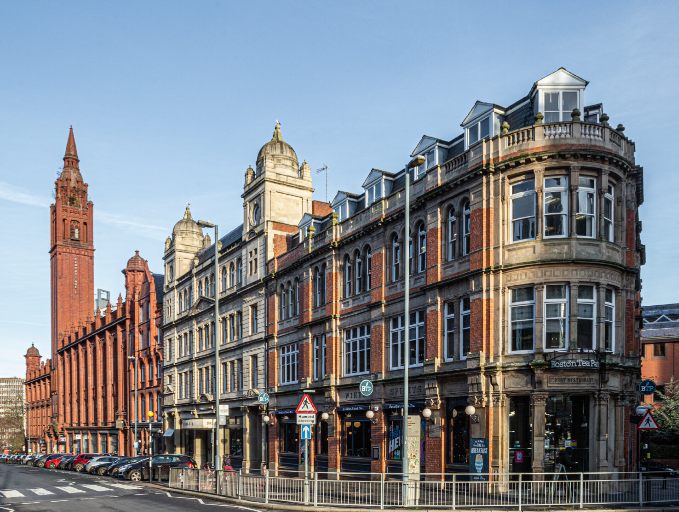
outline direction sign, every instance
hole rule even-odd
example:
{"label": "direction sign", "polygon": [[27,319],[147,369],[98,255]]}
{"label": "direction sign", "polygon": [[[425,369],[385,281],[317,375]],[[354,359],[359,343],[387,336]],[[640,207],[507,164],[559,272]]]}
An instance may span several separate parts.
{"label": "direction sign", "polygon": [[309,394],[305,393],[302,397],[297,407],[295,412],[298,414],[305,414],[303,413],[312,414],[316,415],[317,410]]}
{"label": "direction sign", "polygon": [[316,422],[316,414],[302,413],[303,414],[296,414],[297,420],[296,424],[301,425],[314,425]]}
{"label": "direction sign", "polygon": [[302,425],[301,430],[301,439],[304,440],[311,440],[311,428],[313,428],[309,425]]}
{"label": "direction sign", "polygon": [[360,382],[359,389],[360,392],[362,396],[368,397],[372,395],[373,393],[374,387],[371,381],[367,379],[365,379]]}
{"label": "direction sign", "polygon": [[649,395],[655,393],[656,389],[656,385],[654,381],[649,379],[648,379],[641,381],[639,388],[640,392],[644,394],[645,395]]}
{"label": "direction sign", "polygon": [[656,421],[648,410],[638,425],[638,430],[659,430],[659,427]]}
{"label": "direction sign", "polygon": [[261,392],[258,396],[258,402],[263,405],[265,405],[269,403],[269,394],[265,392]]}

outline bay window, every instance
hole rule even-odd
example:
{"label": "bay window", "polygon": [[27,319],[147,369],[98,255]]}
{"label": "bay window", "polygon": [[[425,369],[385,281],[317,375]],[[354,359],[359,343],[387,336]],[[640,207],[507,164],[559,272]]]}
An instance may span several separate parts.
{"label": "bay window", "polygon": [[544,237],[563,237],[567,236],[568,230],[568,181],[566,177],[555,177],[545,178],[544,183],[543,202],[544,200]]}
{"label": "bay window", "polygon": [[370,326],[366,324],[361,326],[345,329],[344,334],[344,375],[347,376],[370,372]]}
{"label": "bay window", "polygon": [[534,287],[529,287],[515,288],[511,290],[510,317],[511,332],[510,349],[513,352],[517,352],[530,351],[534,350],[534,334],[535,306]]}
{"label": "bay window", "polygon": [[536,221],[535,217],[536,203],[534,179],[528,179],[521,182],[511,185],[511,192],[512,240],[517,241],[527,240],[535,238],[535,229]]}
{"label": "bay window", "polygon": [[465,359],[470,351],[471,318],[470,303],[469,297],[461,298],[460,305],[460,323],[461,327],[460,332],[460,359]]}
{"label": "bay window", "polygon": [[615,310],[615,294],[613,290],[609,288],[605,288],[604,315],[604,350],[612,353],[615,349],[615,332],[614,328]]}
{"label": "bay window", "polygon": [[544,341],[546,350],[559,350],[567,348],[568,325],[568,310],[567,287],[564,283],[560,285],[545,285],[544,313]]}
{"label": "bay window", "polygon": [[604,232],[604,239],[609,242],[614,242],[614,188],[612,185],[608,185],[604,195],[603,206]]}
{"label": "bay window", "polygon": [[293,343],[291,344],[280,347],[280,361],[279,365],[280,371],[280,384],[287,384],[296,383],[298,380],[298,343]]}
{"label": "bay window", "polygon": [[582,237],[594,238],[596,235],[596,227],[595,216],[596,206],[595,193],[596,181],[593,177],[580,176],[577,194],[576,235]]}
{"label": "bay window", "polygon": [[590,350],[596,349],[596,317],[595,313],[596,307],[596,291],[593,285],[579,285],[577,295],[577,347],[581,349]]}
{"label": "bay window", "polygon": [[571,114],[574,108],[578,108],[578,91],[556,91],[554,92],[544,92],[544,122],[549,123],[564,122],[571,121]]}

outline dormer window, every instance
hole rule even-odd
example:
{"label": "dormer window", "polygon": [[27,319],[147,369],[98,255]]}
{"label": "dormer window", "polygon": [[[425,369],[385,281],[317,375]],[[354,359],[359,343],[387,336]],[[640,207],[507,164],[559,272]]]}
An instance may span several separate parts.
{"label": "dormer window", "polygon": [[372,204],[383,197],[383,180],[379,180],[364,188],[366,191],[365,195],[366,207]]}
{"label": "dormer window", "polygon": [[491,136],[491,116],[489,116],[484,118],[473,124],[467,128],[468,146],[470,146],[478,142],[478,141]]}
{"label": "dormer window", "polygon": [[565,122],[571,120],[571,114],[574,109],[579,107],[578,95],[578,91],[557,91],[549,92],[545,91],[543,94],[544,118],[545,123]]}
{"label": "dormer window", "polygon": [[344,201],[334,207],[333,210],[336,214],[339,222],[343,222],[345,220],[349,217],[349,201]]}

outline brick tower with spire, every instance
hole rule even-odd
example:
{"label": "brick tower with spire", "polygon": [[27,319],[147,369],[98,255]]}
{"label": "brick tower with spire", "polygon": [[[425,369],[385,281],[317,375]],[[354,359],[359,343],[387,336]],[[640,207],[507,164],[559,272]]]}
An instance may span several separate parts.
{"label": "brick tower with spire", "polygon": [[50,209],[50,230],[51,234],[50,251],[51,285],[51,341],[52,361],[56,361],[56,353],[59,341],[67,331],[75,325],[79,325],[92,318],[94,310],[94,257],[93,234],[93,204],[88,198],[88,186],[83,180],[79,167],[79,160],[72,126],[69,131],[64,160],[63,169],[55,182],[55,200]]}

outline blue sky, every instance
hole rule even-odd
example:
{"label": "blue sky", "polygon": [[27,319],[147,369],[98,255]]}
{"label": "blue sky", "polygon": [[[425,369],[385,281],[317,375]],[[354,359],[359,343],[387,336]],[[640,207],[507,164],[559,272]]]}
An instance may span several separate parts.
{"label": "blue sky", "polygon": [[[679,175],[672,162],[679,114],[677,95],[679,79],[679,2],[644,2],[364,2],[34,2],[0,2],[0,267],[4,270],[0,292],[0,375],[24,375],[24,351],[32,343],[49,354],[49,228],[47,207],[66,144],[68,125],[74,125],[82,170],[95,206],[95,287],[123,292],[122,268],[137,248],[155,271],[162,271],[163,241],[189,201],[196,216],[219,222],[222,232],[241,223],[243,173],[280,118],[285,138],[314,169],[328,164],[330,197],[339,189],[357,190],[370,168],[399,169],[423,133],[449,139],[461,131],[459,124],[477,98],[507,105],[526,93],[533,82],[562,65],[590,82],[585,102],[603,102],[613,124],[622,122],[637,145],[637,161],[645,167],[645,203],[641,210],[648,261],[642,272],[644,304],[679,302],[679,275],[676,271],[677,234],[672,235]],[[324,182],[315,173],[316,198],[324,199]]]}

